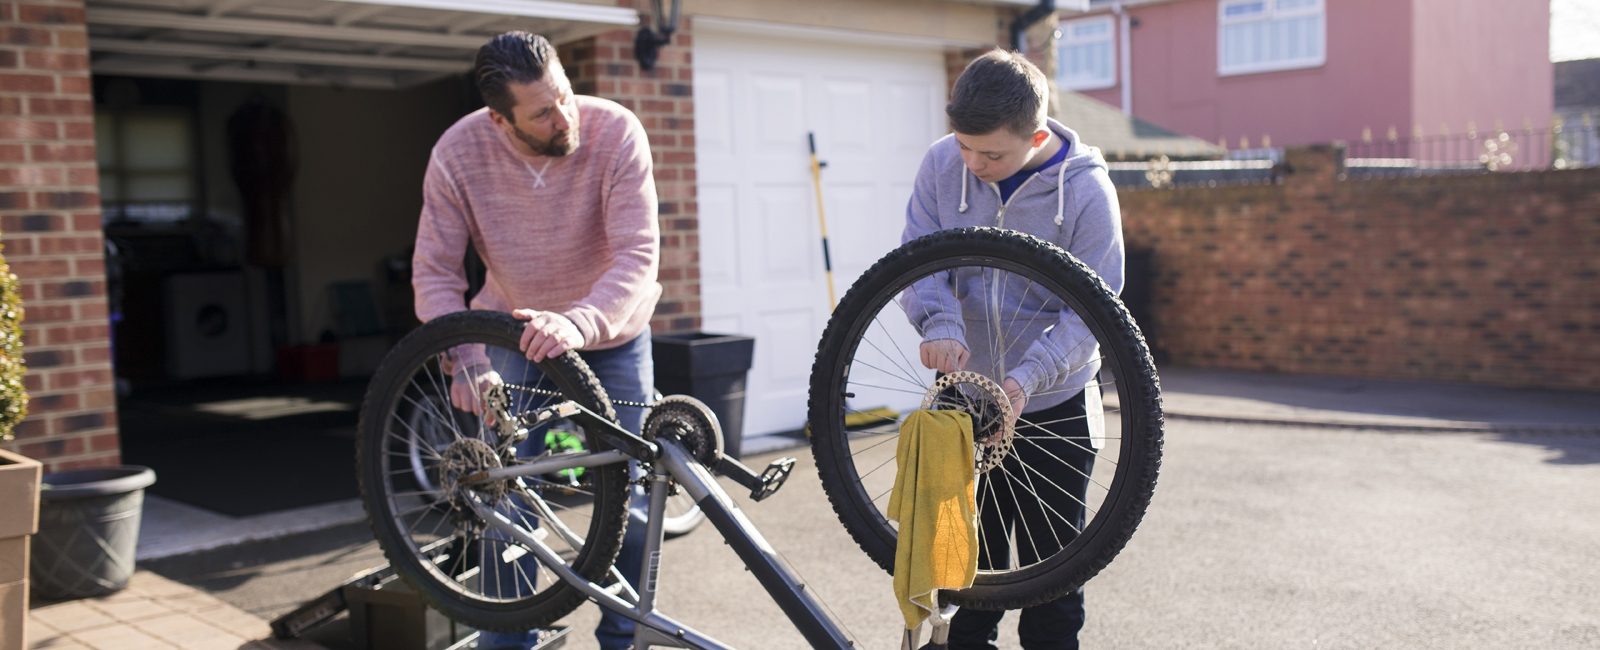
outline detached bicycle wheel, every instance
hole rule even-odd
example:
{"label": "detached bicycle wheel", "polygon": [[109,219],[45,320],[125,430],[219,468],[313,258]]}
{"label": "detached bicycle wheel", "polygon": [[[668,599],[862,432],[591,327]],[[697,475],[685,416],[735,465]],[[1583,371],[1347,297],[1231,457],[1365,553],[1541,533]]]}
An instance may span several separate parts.
{"label": "detached bicycle wheel", "polygon": [[[811,375],[809,418],[812,447],[822,483],[836,513],[862,549],[887,572],[893,569],[898,529],[886,514],[896,474],[900,415],[919,407],[967,411],[974,427],[979,570],[973,587],[945,595],[954,604],[991,609],[1013,609],[1048,602],[1077,589],[1112,561],[1138,526],[1152,496],[1160,462],[1163,421],[1158,379],[1148,348],[1126,308],[1091,269],[1054,244],[1017,232],[990,227],[939,232],[909,243],[885,256],[853,284],[826,327]],[[924,340],[960,340],[971,355],[961,370],[943,375],[923,366],[919,349]],[[1011,425],[1012,402],[1003,388],[1008,377],[1018,379],[1027,401]]]}
{"label": "detached bicycle wheel", "polygon": [[[586,600],[582,593],[559,579],[529,548],[477,515],[472,503],[486,504],[520,530],[555,550],[561,561],[588,580],[603,583],[620,548],[627,517],[627,467],[622,463],[486,482],[466,480],[477,471],[517,465],[544,453],[549,440],[583,433],[577,422],[559,419],[554,428],[521,429],[508,436],[499,425],[570,400],[615,422],[611,401],[585,363],[572,352],[533,366],[517,350],[523,324],[505,313],[472,311],[448,315],[425,324],[400,341],[379,366],[364,398],[358,429],[358,473],[363,503],[376,538],[393,568],[443,614],[477,628],[512,632],[551,625]],[[458,378],[479,388],[466,391],[471,409],[453,407],[451,386]],[[607,449],[596,435],[585,435],[592,452]],[[559,443],[547,452],[562,453]]]}

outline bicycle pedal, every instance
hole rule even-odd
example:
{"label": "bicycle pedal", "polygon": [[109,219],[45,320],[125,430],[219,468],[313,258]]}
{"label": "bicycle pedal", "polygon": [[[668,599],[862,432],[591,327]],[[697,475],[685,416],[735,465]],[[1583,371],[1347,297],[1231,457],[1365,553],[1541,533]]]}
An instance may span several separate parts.
{"label": "bicycle pedal", "polygon": [[758,487],[752,491],[751,498],[756,501],[761,501],[778,491],[783,485],[791,474],[797,460],[791,457],[786,457],[773,462],[760,474]]}

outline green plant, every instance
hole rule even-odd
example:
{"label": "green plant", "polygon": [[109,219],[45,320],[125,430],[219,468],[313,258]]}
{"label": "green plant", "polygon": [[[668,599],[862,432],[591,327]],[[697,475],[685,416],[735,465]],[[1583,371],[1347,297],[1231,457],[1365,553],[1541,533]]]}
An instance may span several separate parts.
{"label": "green plant", "polygon": [[28,397],[23,381],[26,370],[23,357],[22,322],[24,318],[24,311],[21,302],[17,276],[11,272],[2,252],[0,252],[0,441],[10,441],[13,436],[13,429],[27,414]]}

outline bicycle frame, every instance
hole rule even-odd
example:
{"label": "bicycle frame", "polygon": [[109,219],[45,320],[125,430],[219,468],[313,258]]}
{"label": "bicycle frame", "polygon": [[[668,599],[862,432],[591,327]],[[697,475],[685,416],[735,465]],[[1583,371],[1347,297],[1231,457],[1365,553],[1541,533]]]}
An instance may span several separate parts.
{"label": "bicycle frame", "polygon": [[507,517],[479,499],[471,500],[472,509],[490,525],[522,543],[551,571],[604,608],[636,621],[634,648],[657,646],[698,649],[732,650],[732,648],[655,610],[666,502],[673,482],[690,494],[702,511],[812,647],[844,649],[854,646],[796,575],[780,563],[776,553],[706,468],[695,459],[675,440],[648,441],[575,404],[562,404],[563,416],[578,419],[593,433],[606,440],[616,450],[590,453],[563,454],[497,470],[480,472],[463,480],[474,482],[533,475],[561,469],[612,464],[632,458],[649,462],[652,470],[646,480],[650,486],[643,569],[636,592],[623,583],[608,588],[585,579],[561,561],[557,553],[538,538],[514,526]]}

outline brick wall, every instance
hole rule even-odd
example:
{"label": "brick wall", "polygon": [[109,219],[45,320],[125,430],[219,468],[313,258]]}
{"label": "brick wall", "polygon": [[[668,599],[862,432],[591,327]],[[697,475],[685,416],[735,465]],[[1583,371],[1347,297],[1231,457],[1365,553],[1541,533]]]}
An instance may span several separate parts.
{"label": "brick wall", "polygon": [[35,0],[26,2],[0,2],[0,238],[13,271],[19,276],[25,311],[26,385],[32,398],[29,417],[18,426],[12,448],[46,463],[46,471],[117,464],[119,453],[112,374],[90,80],[84,6],[80,0]]}
{"label": "brick wall", "polygon": [[634,58],[634,31],[617,30],[561,47],[560,55],[577,92],[614,100],[634,111],[650,136],[658,198],[662,241],[660,279],[664,291],[651,325],[656,333],[686,332],[700,328],[698,207],[696,202],[694,133],[691,58],[692,42],[690,19],[684,18],[670,43],[662,48],[655,68],[643,72]]}
{"label": "brick wall", "polygon": [[1153,323],[1155,345],[1177,365],[1590,390],[1600,386],[1600,170],[1525,172],[1435,178],[1338,181],[1339,150],[1325,147],[1290,150],[1288,161],[1295,171],[1280,185],[1120,192],[1128,246],[1153,250]]}

